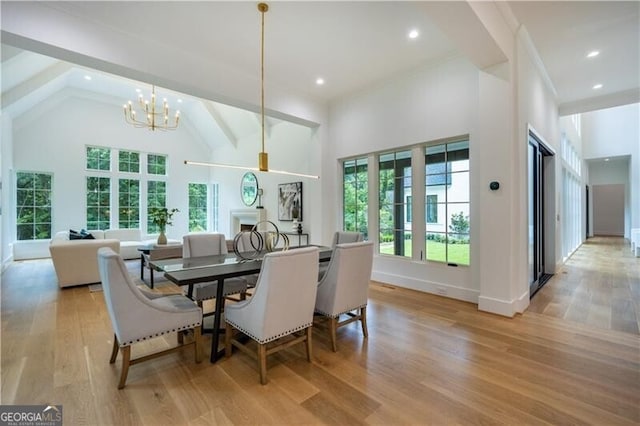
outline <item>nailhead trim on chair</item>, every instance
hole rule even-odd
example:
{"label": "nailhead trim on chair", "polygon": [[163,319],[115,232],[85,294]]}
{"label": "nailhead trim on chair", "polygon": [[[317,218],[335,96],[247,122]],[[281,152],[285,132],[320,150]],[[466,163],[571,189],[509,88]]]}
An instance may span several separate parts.
{"label": "nailhead trim on chair", "polygon": [[278,339],[282,337],[287,336],[297,331],[305,329],[313,325],[309,323],[295,328],[284,332],[274,336],[270,337],[267,339],[262,340],[258,338],[241,327],[237,326],[236,324],[231,321],[227,321],[227,322],[247,336],[254,340],[260,344],[264,344]]}
{"label": "nailhead trim on chair", "polygon": [[191,329],[201,326],[203,324],[200,322],[189,325],[181,327],[166,331],[157,333],[156,334],[144,337],[138,339],[120,343],[119,347],[124,347],[129,346],[135,343],[139,342],[173,332]]}
{"label": "nailhead trim on chair", "polygon": [[316,310],[315,312],[324,316],[332,318],[336,318],[343,314],[368,306],[367,305],[366,303],[359,306],[357,306],[334,315],[335,314],[330,314],[325,312]]}

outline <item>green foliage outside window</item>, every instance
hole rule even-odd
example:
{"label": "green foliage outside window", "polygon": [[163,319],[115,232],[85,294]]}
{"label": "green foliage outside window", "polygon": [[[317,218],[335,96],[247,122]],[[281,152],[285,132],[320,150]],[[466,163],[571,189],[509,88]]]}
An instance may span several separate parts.
{"label": "green foliage outside window", "polygon": [[407,209],[407,202],[411,196],[411,151],[400,151],[379,155],[379,161],[379,234],[380,245],[379,249],[381,253],[387,252],[390,246],[392,250],[392,254],[400,256],[411,257],[411,224],[405,220]]}
{"label": "green foliage outside window", "polygon": [[110,201],[111,197],[110,178],[106,177],[87,177],[86,182],[87,188],[86,192],[87,198],[87,229],[102,230],[109,229],[110,225]]}
{"label": "green foliage outside window", "polygon": [[86,167],[88,170],[92,170],[111,171],[111,164],[110,160],[111,156],[111,152],[110,148],[86,147]]}
{"label": "green foliage outside window", "polygon": [[189,232],[207,231],[207,184],[189,183],[188,187],[189,197],[189,209],[188,213],[189,217]]}
{"label": "green foliage outside window", "polygon": [[167,155],[148,154],[147,159],[147,173],[155,175],[167,175],[166,166]]}
{"label": "green foliage outside window", "polygon": [[17,198],[16,208],[17,240],[51,239],[51,224],[52,220],[51,209],[52,183],[52,175],[45,173],[17,172],[16,177],[16,200]]}
{"label": "green foliage outside window", "polygon": [[136,229],[140,228],[140,181],[136,179],[119,179],[118,197],[119,201],[118,219],[119,229]]}
{"label": "green foliage outside window", "polygon": [[139,173],[140,169],[140,154],[136,152],[124,151],[119,151],[118,156],[118,170],[121,172]]}
{"label": "green foliage outside window", "polygon": [[363,233],[365,240],[368,239],[368,168],[367,158],[361,158],[343,162],[343,219],[345,231],[354,231]]}
{"label": "green foliage outside window", "polygon": [[[166,207],[166,182],[162,181],[147,181],[147,209],[149,212],[156,208],[162,208]],[[157,233],[161,230],[157,224],[152,219],[148,214],[147,216],[147,227],[148,233]]]}

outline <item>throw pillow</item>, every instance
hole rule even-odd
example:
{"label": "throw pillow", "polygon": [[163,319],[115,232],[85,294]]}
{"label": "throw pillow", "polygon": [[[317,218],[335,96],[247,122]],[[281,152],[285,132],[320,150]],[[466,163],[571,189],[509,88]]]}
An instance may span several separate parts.
{"label": "throw pillow", "polygon": [[69,232],[69,240],[74,240],[83,239],[83,237],[80,232],[73,230],[70,229]]}
{"label": "throw pillow", "polygon": [[95,237],[90,233],[84,229],[82,229],[80,233],[81,233],[82,237],[82,239],[95,239]]}

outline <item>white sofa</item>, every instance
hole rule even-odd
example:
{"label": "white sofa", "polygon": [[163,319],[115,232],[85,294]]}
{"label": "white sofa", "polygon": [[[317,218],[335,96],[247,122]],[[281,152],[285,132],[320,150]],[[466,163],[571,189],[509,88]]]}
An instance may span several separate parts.
{"label": "white sofa", "polygon": [[123,229],[121,230],[92,230],[88,231],[95,239],[85,239],[69,240],[69,231],[58,232],[51,241],[49,249],[60,288],[65,287],[100,282],[97,258],[97,250],[102,247],[109,247],[126,259],[137,259],[141,256],[137,248],[142,244],[140,230],[134,229]]}

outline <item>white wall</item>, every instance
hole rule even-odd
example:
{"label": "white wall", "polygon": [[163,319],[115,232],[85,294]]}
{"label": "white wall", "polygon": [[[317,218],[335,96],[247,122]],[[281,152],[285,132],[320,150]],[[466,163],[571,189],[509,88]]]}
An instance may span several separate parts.
{"label": "white wall", "polygon": [[[15,120],[13,128],[13,171],[33,171],[53,173],[53,219],[52,232],[86,227],[85,169],[86,165],[85,147],[89,145],[132,150],[147,153],[168,154],[167,207],[181,210],[175,217],[174,224],[167,229],[168,238],[181,238],[188,230],[188,197],[187,184],[191,182],[209,182],[208,169],[183,165],[185,158],[208,158],[210,152],[206,145],[189,131],[187,124],[172,132],[151,131],[144,129],[136,129],[124,122],[120,105],[115,105],[81,97],[60,95],[54,99],[50,99],[40,106]],[[9,222],[9,241],[15,240],[15,216]],[[11,188],[11,205],[15,205],[15,188]],[[117,218],[114,213],[112,221],[117,225]],[[112,180],[112,187],[118,183]],[[142,225],[144,234],[145,225],[143,220]]]}
{"label": "white wall", "polygon": [[[636,103],[582,114],[583,155],[586,160],[609,157],[629,157],[628,175],[625,194],[625,237],[629,238],[631,228],[640,228],[640,104]],[[604,181],[600,171],[593,169],[593,161],[590,165],[590,171],[597,174],[591,177],[590,183],[596,183],[593,179],[599,179],[597,183],[615,183],[611,181]]]}
{"label": "white wall", "polygon": [[615,236],[623,236],[625,228],[624,223],[624,212],[625,186],[622,184],[609,184],[607,185],[593,185],[593,229],[594,235]]}
{"label": "white wall", "polygon": [[[282,122],[270,128],[269,136],[265,138],[265,150],[269,155],[269,169],[280,170],[316,175],[320,173],[320,166],[314,155],[316,142],[312,136],[314,130],[297,124]],[[322,175],[320,180],[255,171],[259,186],[264,191],[262,202],[267,214],[267,220],[274,222],[282,232],[290,232],[292,228],[292,221],[278,221],[277,200],[278,184],[301,181],[303,189],[303,228],[305,233],[309,233],[310,242],[321,244],[321,212],[318,206],[322,205],[320,194],[320,183],[326,178]],[[241,203],[240,194],[240,182],[245,171],[220,168],[211,168],[211,179],[220,184],[220,231],[231,237],[229,229],[229,210],[240,208],[248,208]],[[261,134],[258,132],[238,140],[235,147],[228,143],[212,152],[210,161],[250,167],[258,167],[258,154],[261,148]],[[256,204],[249,208],[256,208]]]}
{"label": "white wall", "polygon": [[[332,217],[333,231],[342,228],[342,204],[340,200],[341,173],[338,169],[338,159],[375,152],[392,150],[439,139],[471,133],[477,102],[477,70],[464,58],[454,58],[439,64],[428,66],[396,77],[360,93],[333,103],[330,107],[330,145],[327,150],[334,156],[329,161],[333,170],[325,174],[324,185],[336,188],[335,204],[328,203],[323,209],[325,215]],[[443,264],[431,262],[424,263],[391,256],[375,256],[372,279],[423,291],[436,293],[438,288],[445,288],[448,295],[461,299],[477,302],[478,290],[473,284],[469,267],[452,268]],[[479,219],[472,212],[471,223],[478,223]],[[376,233],[370,233],[370,238],[377,242]],[[472,167],[470,179],[473,183],[475,172]],[[476,143],[472,135],[470,146]],[[370,228],[374,227],[376,223],[370,223]]]}

